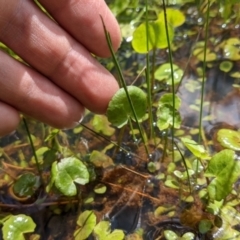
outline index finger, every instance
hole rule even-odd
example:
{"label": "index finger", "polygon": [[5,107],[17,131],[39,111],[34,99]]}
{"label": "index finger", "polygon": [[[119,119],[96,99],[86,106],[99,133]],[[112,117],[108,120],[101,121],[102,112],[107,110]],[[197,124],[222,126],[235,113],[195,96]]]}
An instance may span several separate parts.
{"label": "index finger", "polygon": [[107,6],[104,0],[50,0],[40,0],[41,4],[45,7],[54,19],[69,33],[79,42],[80,42],[91,52],[99,56],[104,57],[110,56],[110,52],[106,41],[100,16],[101,15],[108,31],[109,31],[111,38],[113,47],[115,50],[119,47],[121,36],[118,24],[115,18]]}

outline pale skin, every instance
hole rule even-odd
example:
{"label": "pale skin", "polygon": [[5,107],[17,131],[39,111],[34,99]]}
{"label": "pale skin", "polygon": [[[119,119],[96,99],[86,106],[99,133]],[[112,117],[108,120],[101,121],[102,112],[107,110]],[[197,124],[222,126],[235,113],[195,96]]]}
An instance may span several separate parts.
{"label": "pale skin", "polygon": [[84,115],[84,108],[99,114],[105,113],[109,101],[118,89],[118,85],[113,76],[92,57],[91,53],[101,57],[109,57],[110,53],[105,37],[100,16],[101,15],[111,36],[114,50],[119,47],[121,38],[119,27],[116,20],[103,0],[39,0],[55,20],[55,22],[42,13],[32,0],[0,0],[0,40],[20,56],[29,66],[23,64],[13,59],[4,52],[0,50],[0,137],[10,133],[16,129],[20,120],[20,112],[57,128],[71,128],[77,125]]}

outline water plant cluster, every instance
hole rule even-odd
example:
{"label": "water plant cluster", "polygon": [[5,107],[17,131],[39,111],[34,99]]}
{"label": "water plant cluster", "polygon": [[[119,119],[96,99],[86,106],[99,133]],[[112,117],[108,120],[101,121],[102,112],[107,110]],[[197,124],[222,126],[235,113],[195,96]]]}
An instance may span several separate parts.
{"label": "water plant cluster", "polygon": [[[111,37],[102,21],[103,27],[112,56],[112,60],[100,60],[118,79],[120,89],[111,100],[105,116],[95,115],[88,112],[82,124],[72,130],[64,131],[49,127],[23,116],[23,120],[16,134],[0,140],[0,156],[1,160],[0,179],[1,197],[0,201],[2,234],[2,239],[74,239],[78,240],[91,239],[109,240],[114,239],[147,239],[184,239],[240,239],[239,222],[239,172],[240,130],[239,108],[234,105],[239,98],[240,75],[239,68],[240,55],[239,51],[240,5],[237,0],[227,1],[197,1],[185,0],[159,1],[113,0],[109,5],[121,24],[124,40],[122,48],[119,53],[113,53],[111,46]],[[0,47],[22,61],[2,43]],[[66,230],[53,231],[56,225]],[[229,116],[226,120],[226,111]]]}

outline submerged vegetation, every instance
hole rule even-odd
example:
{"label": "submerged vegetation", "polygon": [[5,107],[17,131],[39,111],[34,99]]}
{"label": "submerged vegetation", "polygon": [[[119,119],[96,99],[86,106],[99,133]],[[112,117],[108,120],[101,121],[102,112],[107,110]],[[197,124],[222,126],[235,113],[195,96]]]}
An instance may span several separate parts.
{"label": "submerged vegetation", "polygon": [[[74,239],[78,240],[91,239],[109,240],[134,239],[164,239],[168,240],[177,239],[189,240],[194,239],[240,239],[240,198],[239,194],[240,156],[240,110],[239,105],[240,95],[240,5],[238,1],[195,1],[187,0],[157,1],[115,0],[108,3],[120,22],[124,39],[121,50],[110,60],[100,60],[117,78],[121,87],[110,102],[105,116],[94,115],[88,112],[82,124],[71,130],[64,131],[58,130],[24,117],[16,133],[1,139],[0,157],[1,161],[0,177],[1,239]],[[102,22],[110,50],[112,40]],[[11,51],[1,44],[1,48],[14,55]]]}

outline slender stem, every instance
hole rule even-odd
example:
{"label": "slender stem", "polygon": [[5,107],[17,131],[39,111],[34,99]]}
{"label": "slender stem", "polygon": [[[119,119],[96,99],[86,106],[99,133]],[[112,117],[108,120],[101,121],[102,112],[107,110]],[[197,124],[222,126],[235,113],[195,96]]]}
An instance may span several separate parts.
{"label": "slender stem", "polygon": [[35,148],[33,142],[28,126],[26,119],[23,116],[23,121],[25,128],[27,132],[28,137],[30,142],[30,146],[31,146],[34,157],[36,163],[37,169],[39,173],[39,175],[41,179],[42,184],[44,184],[43,178],[42,177],[42,173],[39,162],[38,158],[36,154]]}
{"label": "slender stem", "polygon": [[142,128],[141,127],[137,117],[136,112],[133,105],[132,101],[128,92],[126,83],[125,83],[123,75],[112,47],[112,44],[111,37],[105,26],[102,16],[100,15],[102,22],[106,38],[108,46],[110,50],[113,60],[118,72],[120,80],[119,78],[119,81],[120,87],[123,87],[125,91],[130,107],[137,125],[138,129],[140,133],[141,138],[144,144],[145,150],[148,156],[149,156],[149,151],[147,147],[146,140],[144,137]]}
{"label": "slender stem", "polygon": [[149,25],[148,6],[148,0],[145,0],[146,18],[145,22],[146,26],[146,46],[147,50],[146,57],[146,69],[145,74],[146,76],[147,90],[148,108],[149,118],[150,134],[149,138],[152,139],[153,137],[153,122],[152,103],[152,95],[153,83],[150,78],[150,67],[149,48]]}
{"label": "slender stem", "polygon": [[168,53],[170,65],[171,70],[172,92],[172,104],[173,108],[172,117],[173,118],[172,123],[172,132],[171,130],[172,138],[172,144],[173,160],[174,158],[174,150],[173,152],[174,144],[174,133],[175,115],[175,86],[173,65],[173,61],[171,45],[169,34],[167,18],[167,14],[166,9],[165,0],[162,0],[163,4],[164,15],[165,27],[167,40],[168,46],[169,55]]}
{"label": "slender stem", "polygon": [[199,125],[199,132],[198,143],[200,143],[203,135],[204,133],[202,127],[203,108],[204,98],[205,80],[206,71],[206,67],[207,63],[206,63],[207,45],[208,39],[209,23],[210,5],[210,1],[208,0],[207,6],[206,19],[205,35],[204,48],[204,52],[203,69],[203,73],[201,87],[201,99],[200,108]]}

